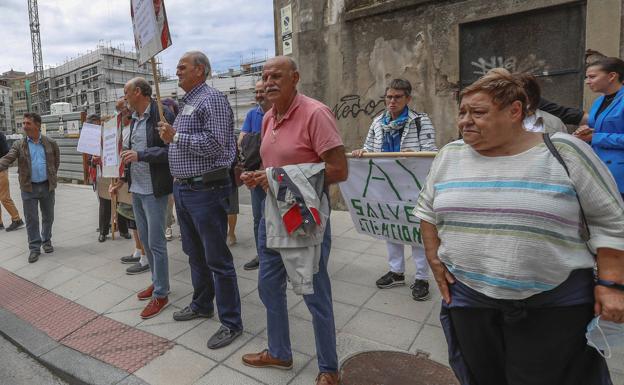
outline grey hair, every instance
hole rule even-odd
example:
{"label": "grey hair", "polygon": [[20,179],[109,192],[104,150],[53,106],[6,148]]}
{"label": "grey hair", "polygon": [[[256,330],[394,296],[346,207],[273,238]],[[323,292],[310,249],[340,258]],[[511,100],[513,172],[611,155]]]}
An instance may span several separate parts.
{"label": "grey hair", "polygon": [[296,62],[292,57],[283,55],[281,56],[276,56],[268,60],[267,63],[274,61],[285,60],[289,65],[292,71],[298,71],[298,66]]}
{"label": "grey hair", "polygon": [[140,77],[136,77],[127,82],[131,85],[136,89],[136,88],[140,89],[142,95],[147,97],[151,97],[152,95],[152,88],[148,81],[144,78]]}
{"label": "grey hair", "polygon": [[189,51],[184,54],[184,56],[189,56],[192,60],[193,65],[197,66],[202,64],[204,67],[204,75],[207,79],[211,74],[211,66],[208,58],[203,52],[199,51]]}
{"label": "grey hair", "polygon": [[286,58],[289,63],[289,64],[291,67],[292,71],[296,71],[298,70],[298,66],[295,60],[292,58],[288,56],[284,57]]}
{"label": "grey hair", "polygon": [[410,96],[412,91],[412,87],[411,83],[407,80],[398,78],[400,79],[393,79],[390,83],[386,88],[385,93],[386,91],[386,94],[389,89],[394,89],[399,90],[404,92],[406,96]]}

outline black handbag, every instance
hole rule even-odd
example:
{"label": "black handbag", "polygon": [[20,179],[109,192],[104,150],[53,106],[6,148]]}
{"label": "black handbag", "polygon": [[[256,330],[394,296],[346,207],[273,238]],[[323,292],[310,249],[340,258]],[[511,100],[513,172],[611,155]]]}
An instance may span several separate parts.
{"label": "black handbag", "polygon": [[242,168],[247,171],[254,171],[260,169],[262,161],[260,156],[261,134],[259,133],[248,133],[243,136],[240,145],[240,149],[242,162]]}

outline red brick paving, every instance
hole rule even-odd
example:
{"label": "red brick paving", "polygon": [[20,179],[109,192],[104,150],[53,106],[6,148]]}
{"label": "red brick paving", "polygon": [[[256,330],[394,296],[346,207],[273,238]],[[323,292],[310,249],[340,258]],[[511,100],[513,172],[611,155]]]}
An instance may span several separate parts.
{"label": "red brick paving", "polygon": [[117,334],[114,338],[92,353],[94,357],[131,373],[139,369],[174,346],[173,342],[142,331],[134,328],[127,328],[123,333]]}
{"label": "red brick paving", "polygon": [[0,306],[8,310],[47,334],[53,339],[71,348],[131,373],[139,369],[174,346],[174,342],[131,327],[103,316],[17,276],[6,270],[0,268]]}

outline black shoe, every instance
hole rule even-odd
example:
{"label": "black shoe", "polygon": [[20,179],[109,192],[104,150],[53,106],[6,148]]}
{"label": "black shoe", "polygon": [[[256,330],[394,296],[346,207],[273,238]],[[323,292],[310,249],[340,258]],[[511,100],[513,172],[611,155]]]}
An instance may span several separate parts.
{"label": "black shoe", "polygon": [[428,281],[424,280],[417,280],[409,287],[412,289],[412,296],[414,300],[419,301],[424,301],[430,298],[429,285]]}
{"label": "black shoe", "polygon": [[132,239],[132,235],[131,237],[130,233],[120,233],[120,237],[126,239]]}
{"label": "black shoe", "polygon": [[242,334],[242,330],[233,331],[226,327],[221,325],[218,331],[214,334],[210,338],[207,343],[207,347],[210,349],[217,349],[226,346],[230,344],[238,337]]}
{"label": "black shoe", "polygon": [[214,311],[207,314],[203,314],[193,311],[190,306],[186,306],[186,307],[179,311],[173,313],[173,319],[176,321],[186,321],[198,318],[212,318],[214,315]]}
{"label": "black shoe", "polygon": [[39,260],[40,252],[36,251],[31,251],[29,255],[28,260],[29,263],[33,263]]}
{"label": "black shoe", "polygon": [[51,242],[47,242],[42,244],[43,251],[46,253],[51,253],[55,250],[54,249],[52,245]]}
{"label": "black shoe", "polygon": [[7,232],[13,231],[18,229],[24,226],[24,223],[22,219],[18,219],[17,221],[12,221],[11,225],[9,225],[6,229]]}
{"label": "black shoe", "polygon": [[131,266],[126,269],[126,273],[129,275],[134,275],[142,273],[150,270],[149,264],[143,265],[139,263],[135,263],[135,264]]}
{"label": "black shoe", "polygon": [[133,255],[129,255],[131,256],[124,256],[120,258],[121,263],[126,264],[134,264],[139,262],[140,261],[140,257],[136,257]]}
{"label": "black shoe", "polygon": [[0,223],[0,230],[4,229],[4,227],[3,223]]}
{"label": "black shoe", "polygon": [[405,285],[405,279],[404,274],[396,273],[391,271],[386,274],[377,280],[376,283],[377,287],[382,289],[389,288],[396,286]]}
{"label": "black shoe", "polygon": [[243,268],[245,269],[243,270],[253,270],[258,269],[259,265],[259,259],[257,255],[255,258],[248,262],[244,264]]}
{"label": "black shoe", "polygon": [[105,241],[107,237],[106,235],[102,234],[100,234],[98,238],[98,240],[101,244],[101,242],[105,242]]}

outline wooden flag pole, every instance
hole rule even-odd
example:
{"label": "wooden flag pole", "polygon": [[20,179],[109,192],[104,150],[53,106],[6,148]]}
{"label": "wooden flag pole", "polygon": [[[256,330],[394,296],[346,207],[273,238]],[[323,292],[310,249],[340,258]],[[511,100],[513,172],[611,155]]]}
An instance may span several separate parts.
{"label": "wooden flag pole", "polygon": [[[431,152],[427,151],[417,152],[405,151],[407,152],[366,152],[362,154],[361,158],[394,158],[423,157],[427,157],[432,158],[436,156],[438,152]],[[356,159],[357,158],[350,153],[347,153],[346,156],[348,158],[352,158]]]}
{"label": "wooden flag pole", "polygon": [[161,122],[166,122],[164,115],[163,105],[162,105],[159,86],[159,81],[156,64],[154,57],[150,58],[151,63],[155,88],[158,108]]}
{"label": "wooden flag pole", "polygon": [[[117,231],[117,213],[116,209],[117,205],[117,198],[116,194],[111,194],[111,232],[112,240],[115,240],[115,231]],[[116,184],[117,178],[112,178],[111,181],[111,185]],[[109,187],[109,192],[110,190],[110,185]]]}

